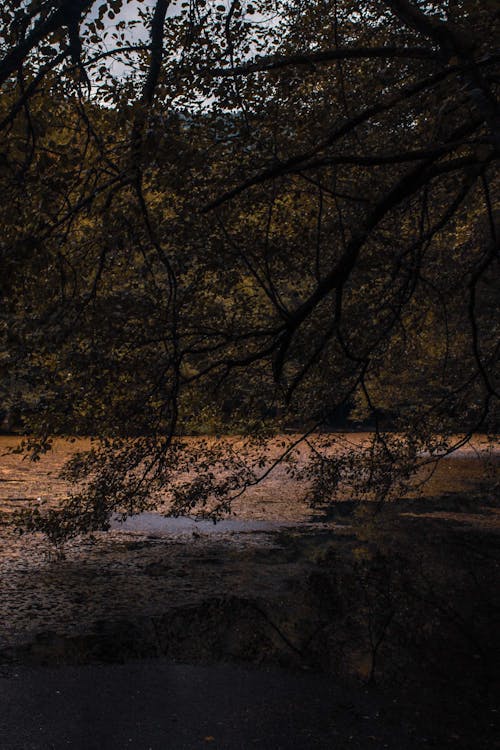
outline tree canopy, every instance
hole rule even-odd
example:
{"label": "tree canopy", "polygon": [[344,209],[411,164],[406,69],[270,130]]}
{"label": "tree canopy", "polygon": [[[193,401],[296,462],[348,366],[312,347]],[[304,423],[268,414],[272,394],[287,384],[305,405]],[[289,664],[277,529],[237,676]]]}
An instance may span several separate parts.
{"label": "tree canopy", "polygon": [[[253,0],[128,3],[121,0],[7,0],[0,11],[0,153],[2,282],[2,383],[4,409],[29,437],[28,447],[37,454],[57,435],[94,434],[102,440],[88,457],[76,460],[67,471],[88,483],[57,517],[63,534],[105,526],[114,509],[130,512],[149,506],[176,474],[197,462],[196,452],[178,437],[194,433],[243,431],[259,439],[288,425],[305,435],[346,415],[376,427],[369,474],[386,493],[385,479],[397,465],[404,475],[421,452],[440,453],[477,431],[494,432],[498,426],[498,183],[499,129],[497,40],[500,14],[494,2],[397,0]],[[174,490],[174,513],[216,499],[220,509],[273,464],[262,443],[254,464],[209,449],[195,481]],[[216,476],[205,467],[224,461],[225,473]]]}

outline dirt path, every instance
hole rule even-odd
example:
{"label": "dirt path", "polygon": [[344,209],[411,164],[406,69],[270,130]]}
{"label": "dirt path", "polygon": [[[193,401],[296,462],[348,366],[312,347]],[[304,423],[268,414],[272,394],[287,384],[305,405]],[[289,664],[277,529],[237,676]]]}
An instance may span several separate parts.
{"label": "dirt path", "polygon": [[402,716],[399,706],[388,699],[383,700],[366,690],[340,688],[331,678],[293,673],[284,670],[244,669],[231,666],[186,666],[156,660],[109,666],[68,667],[56,669],[18,669],[8,677],[0,677],[0,747],[4,750],[60,750],[67,747],[76,750],[193,750],[204,748],[223,750],[340,750],[344,748],[364,750],[399,750],[434,746],[410,718]]}

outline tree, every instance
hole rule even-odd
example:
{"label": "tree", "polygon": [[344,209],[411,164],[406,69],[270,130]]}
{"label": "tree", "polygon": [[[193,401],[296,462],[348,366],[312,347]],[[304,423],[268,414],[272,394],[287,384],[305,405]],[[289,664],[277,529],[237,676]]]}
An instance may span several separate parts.
{"label": "tree", "polygon": [[[2,11],[1,84],[2,188],[12,201],[4,207],[2,252],[7,266],[4,356],[18,374],[6,386],[38,450],[55,434],[98,433],[105,441],[88,457],[69,468],[74,477],[93,477],[62,514],[49,516],[63,535],[104,526],[115,508],[130,512],[149,506],[178,471],[193,465],[194,456],[178,436],[207,420],[217,429],[257,432],[259,452],[253,464],[211,448],[194,483],[173,490],[174,512],[196,505],[220,509],[278,460],[262,445],[259,424],[279,430],[285,420],[308,432],[328,421],[344,403],[371,414],[376,428],[371,463],[379,497],[385,497],[396,470],[405,478],[421,453],[451,450],[455,432],[495,431],[498,412],[498,324],[493,318],[498,260],[495,193],[499,147],[498,56],[493,47],[499,16],[494,4],[470,1],[448,3],[316,1],[198,2],[181,6],[158,0],[146,11],[115,2],[53,2],[7,3]],[[206,473],[210,463],[225,471]]]}

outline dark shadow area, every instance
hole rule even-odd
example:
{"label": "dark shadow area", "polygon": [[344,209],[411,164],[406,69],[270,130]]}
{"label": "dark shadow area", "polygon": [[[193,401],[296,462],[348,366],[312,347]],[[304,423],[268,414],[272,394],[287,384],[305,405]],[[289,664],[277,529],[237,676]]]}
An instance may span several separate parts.
{"label": "dark shadow area", "polygon": [[24,748],[71,748],[88,750],[133,748],[137,750],[193,750],[204,747],[231,750],[258,748],[269,750],[306,750],[340,748],[418,748],[423,740],[418,734],[412,717],[401,715],[396,702],[382,701],[369,690],[355,691],[341,687],[327,677],[298,674],[282,670],[246,669],[229,666],[184,666],[156,660],[111,666],[64,667],[57,669],[18,669],[8,677],[0,677],[0,698],[3,710],[0,722],[0,744],[3,750],[20,750]]}

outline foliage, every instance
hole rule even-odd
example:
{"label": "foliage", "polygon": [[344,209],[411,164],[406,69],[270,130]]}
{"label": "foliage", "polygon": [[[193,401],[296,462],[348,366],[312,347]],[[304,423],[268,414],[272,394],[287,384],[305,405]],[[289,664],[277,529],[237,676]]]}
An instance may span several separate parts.
{"label": "foliage", "polygon": [[179,469],[179,435],[204,431],[254,433],[256,441],[238,461],[229,452],[221,479],[210,469],[211,450],[198,466],[198,477],[174,497],[173,512],[180,513],[214,499],[220,508],[275,464],[264,435],[291,425],[306,432],[333,422],[343,407],[356,419],[372,419],[376,436],[359,472],[349,457],[327,470],[322,459],[310,465],[322,486],[321,497],[332,497],[337,475],[369,477],[379,499],[387,496],[395,478],[406,481],[420,454],[451,450],[455,432],[496,431],[498,415],[498,323],[494,316],[498,286],[497,171],[499,141],[497,32],[499,13],[493,4],[462,0],[448,3],[263,0],[225,4],[204,0],[178,4],[157,0],[151,7],[118,1],[5,2],[0,17],[0,184],[8,200],[2,205],[2,386],[6,411],[33,437],[27,446],[37,453],[53,435],[94,434],[104,441],[87,459],[68,468],[73,478],[87,480],[87,488],[70,499],[65,516],[31,517],[31,528],[61,527],[63,536],[105,526],[113,510],[132,512],[150,505]]}

